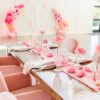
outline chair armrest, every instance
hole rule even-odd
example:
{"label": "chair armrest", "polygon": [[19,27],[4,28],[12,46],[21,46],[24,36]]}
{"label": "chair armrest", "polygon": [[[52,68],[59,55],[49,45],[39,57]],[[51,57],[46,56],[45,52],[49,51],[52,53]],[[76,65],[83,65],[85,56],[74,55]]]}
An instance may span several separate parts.
{"label": "chair armrest", "polygon": [[5,81],[3,76],[1,72],[0,73],[0,92],[8,92],[8,88]]}

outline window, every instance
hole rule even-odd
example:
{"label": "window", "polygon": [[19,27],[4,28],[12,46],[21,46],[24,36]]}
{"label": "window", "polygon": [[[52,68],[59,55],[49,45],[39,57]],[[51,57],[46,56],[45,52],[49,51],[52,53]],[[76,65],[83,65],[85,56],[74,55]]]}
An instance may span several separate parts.
{"label": "window", "polygon": [[93,23],[93,31],[96,32],[100,32],[100,0],[97,0],[94,10]]}

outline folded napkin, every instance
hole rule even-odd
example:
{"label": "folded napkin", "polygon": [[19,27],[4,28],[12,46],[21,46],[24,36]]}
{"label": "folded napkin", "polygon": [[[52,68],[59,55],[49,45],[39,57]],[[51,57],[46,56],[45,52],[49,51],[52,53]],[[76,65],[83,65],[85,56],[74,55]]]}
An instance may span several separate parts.
{"label": "folded napkin", "polygon": [[84,58],[82,59],[77,60],[76,64],[77,63],[83,65],[89,64],[93,61],[92,60]]}
{"label": "folded napkin", "polygon": [[29,72],[32,68],[36,69],[40,69],[40,70],[44,69],[48,69],[55,66],[54,59],[47,59],[49,58],[41,60],[35,62],[33,61],[26,62],[24,65],[23,73],[25,74]]}
{"label": "folded napkin", "polygon": [[30,48],[25,46],[14,46],[9,49],[9,50],[18,51],[16,52],[21,52],[30,50]]}
{"label": "folded napkin", "polygon": [[[91,59],[86,58],[82,57],[79,57],[76,62],[78,64],[84,65],[92,63],[94,61]],[[75,54],[74,56],[68,56],[72,61],[73,62],[74,62],[76,58]]]}

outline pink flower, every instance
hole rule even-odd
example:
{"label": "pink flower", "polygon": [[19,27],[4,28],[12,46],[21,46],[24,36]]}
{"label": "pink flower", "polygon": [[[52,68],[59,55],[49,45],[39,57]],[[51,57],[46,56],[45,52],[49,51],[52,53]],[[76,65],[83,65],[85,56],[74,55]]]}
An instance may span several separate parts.
{"label": "pink flower", "polygon": [[56,37],[55,35],[54,41],[57,43],[61,43],[62,42],[64,38],[62,36],[58,35]]}
{"label": "pink flower", "polygon": [[20,10],[17,6],[17,8],[13,8],[12,12],[14,16],[16,16],[20,14]]}
{"label": "pink flower", "polygon": [[53,53],[49,52],[48,54],[47,52],[47,57],[53,57]]}
{"label": "pink flower", "polygon": [[43,30],[42,31],[41,29],[40,34],[45,34],[47,32]]}
{"label": "pink flower", "polygon": [[75,52],[78,54],[85,55],[86,54],[86,50],[84,48],[78,47]]}
{"label": "pink flower", "polygon": [[68,63],[68,61],[64,59],[63,61],[62,59],[62,63],[63,65],[67,65]]}
{"label": "pink flower", "polygon": [[100,91],[100,88],[97,89]]}
{"label": "pink flower", "polygon": [[13,20],[13,16],[12,13],[8,12],[5,19],[5,23],[9,24],[12,23],[14,19]]}
{"label": "pink flower", "polygon": [[42,48],[38,48],[37,50],[38,54],[39,52],[40,54],[43,49]]}
{"label": "pink flower", "polygon": [[79,66],[79,70],[82,70],[83,69],[82,65],[80,68]]}
{"label": "pink flower", "polygon": [[79,70],[76,74],[76,76],[80,78],[81,77],[85,76],[86,74],[84,70]]}
{"label": "pink flower", "polygon": [[75,71],[74,67],[72,66],[70,66],[67,70],[68,73],[74,73]]}
{"label": "pink flower", "polygon": [[67,24],[66,20],[62,19],[60,23],[59,24],[58,23],[59,27],[63,29],[68,27],[68,22]]}
{"label": "pink flower", "polygon": [[19,4],[21,5],[15,5],[14,8],[17,8],[22,9],[24,6],[24,4]]}
{"label": "pink flower", "polygon": [[60,28],[57,24],[56,29],[56,30],[59,35],[64,35],[65,34],[67,29],[65,28]]}
{"label": "pink flower", "polygon": [[62,20],[62,19],[60,14],[58,12],[57,14],[56,12],[55,17],[58,23],[59,22]]}
{"label": "pink flower", "polygon": [[17,7],[20,9],[22,9],[24,6],[24,4],[21,4]]}
{"label": "pink flower", "polygon": [[100,53],[100,46],[99,44],[96,48],[97,52]]}
{"label": "pink flower", "polygon": [[48,42],[48,40],[46,39],[42,41],[44,42],[42,43],[47,44]]}
{"label": "pink flower", "polygon": [[88,72],[92,72],[92,71],[89,67],[85,66],[85,71]]}
{"label": "pink flower", "polygon": [[12,14],[13,13],[9,12],[5,15],[8,16],[12,16]]}
{"label": "pink flower", "polygon": [[25,42],[23,42],[21,43],[27,47],[29,47],[29,44]]}

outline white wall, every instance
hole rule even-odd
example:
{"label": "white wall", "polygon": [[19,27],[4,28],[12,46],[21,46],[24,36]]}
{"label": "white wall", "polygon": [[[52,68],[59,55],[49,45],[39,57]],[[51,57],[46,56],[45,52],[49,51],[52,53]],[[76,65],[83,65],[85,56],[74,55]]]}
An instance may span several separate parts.
{"label": "white wall", "polygon": [[[92,25],[93,15],[93,11],[94,1],[96,0],[16,0],[17,2],[17,4],[23,3],[25,4],[25,8],[23,14],[18,17],[17,19],[17,23],[19,35],[28,34],[38,33],[39,31],[39,30],[43,29],[47,31],[48,34],[55,33],[55,23],[52,12],[51,13],[51,8],[55,8],[59,10],[59,11],[68,22],[69,24],[68,32],[66,33],[74,33],[72,34],[81,33],[91,33],[92,31]],[[8,8],[14,6],[15,2],[14,0],[0,0],[0,31],[4,20],[5,14]]]}
{"label": "white wall", "polygon": [[[69,33],[91,33],[92,31],[93,16],[93,12],[95,1],[96,0],[65,0],[65,2],[62,2],[62,0],[58,0],[61,2],[57,2],[57,7],[62,14],[64,14],[65,18],[68,20],[69,26]],[[61,6],[63,7],[60,7]]]}

